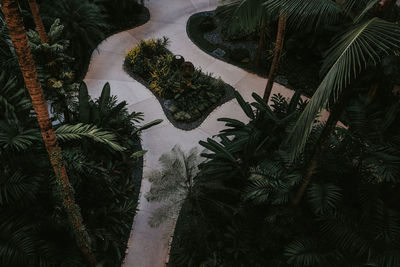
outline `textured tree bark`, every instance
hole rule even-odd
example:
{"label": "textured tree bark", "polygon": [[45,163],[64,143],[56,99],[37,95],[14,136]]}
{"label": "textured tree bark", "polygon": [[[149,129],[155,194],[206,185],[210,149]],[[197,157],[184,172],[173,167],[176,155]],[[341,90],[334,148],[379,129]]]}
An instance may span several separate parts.
{"label": "textured tree bark", "polygon": [[284,14],[280,14],[279,19],[278,26],[278,30],[276,42],[274,52],[274,56],[271,67],[269,72],[267,85],[266,86],[263,98],[267,103],[268,101],[271,93],[274,80],[276,76],[276,70],[277,70],[281,54],[283,47],[284,38],[286,27],[286,15]]}
{"label": "textured tree bark", "polygon": [[44,27],[42,20],[39,13],[39,8],[37,4],[36,0],[28,0],[29,5],[32,12],[33,18],[42,44],[47,43],[49,43],[49,38]]}
{"label": "textured tree bark", "polygon": [[266,26],[264,25],[261,26],[260,36],[258,44],[257,51],[255,57],[255,66],[258,67],[259,67],[260,63],[260,59],[262,54],[263,49],[265,40],[266,28]]}
{"label": "textured tree bark", "polygon": [[296,207],[300,202],[304,194],[306,189],[312,178],[312,176],[325,149],[330,136],[334,130],[339,120],[341,115],[344,110],[349,99],[350,93],[350,88],[347,88],[347,90],[343,90],[340,97],[338,102],[334,105],[331,111],[327,121],[320,135],[316,144],[311,158],[307,166],[306,170],[305,177],[302,184],[298,190],[295,198],[293,203]]}
{"label": "textured tree bark", "polygon": [[45,101],[41,85],[38,79],[34,61],[30,49],[27,36],[25,30],[22,19],[19,13],[17,1],[13,0],[0,0],[1,6],[15,51],[22,74],[27,88],[32,101],[33,107],[36,114],[46,149],[48,153],[51,164],[55,173],[57,188],[64,207],[68,216],[69,222],[74,233],[77,243],[83,254],[91,266],[95,266],[96,262],[94,256],[91,251],[90,238],[86,229],[83,223],[79,208],[75,202],[73,190],[69,182],[66,170],[62,160],[62,152],[57,142],[55,134],[51,124],[46,101]]}

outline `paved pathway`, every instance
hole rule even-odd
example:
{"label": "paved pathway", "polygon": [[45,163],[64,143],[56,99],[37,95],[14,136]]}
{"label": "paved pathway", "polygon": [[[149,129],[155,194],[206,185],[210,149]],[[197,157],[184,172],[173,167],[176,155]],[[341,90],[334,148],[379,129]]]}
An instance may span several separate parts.
{"label": "paved pathway", "polygon": [[[112,94],[117,96],[120,101],[125,100],[129,103],[129,111],[142,111],[145,115],[145,122],[157,119],[164,119],[163,123],[146,131],[142,135],[142,144],[144,149],[150,151],[145,155],[144,164],[144,178],[142,182],[140,201],[137,214],[134,221],[125,262],[123,267],[164,267],[167,256],[168,235],[172,234],[173,229],[169,226],[162,226],[158,228],[150,228],[147,223],[150,214],[158,205],[147,201],[144,197],[150,186],[145,174],[151,170],[159,168],[158,159],[162,153],[170,151],[177,142],[185,151],[198,145],[198,141],[217,134],[224,126],[222,122],[217,122],[217,118],[224,117],[235,118],[244,121],[248,120],[235,99],[214,110],[199,128],[189,131],[185,131],[175,128],[166,118],[158,101],[145,87],[133,79],[123,71],[122,66],[126,50],[138,43],[138,40],[166,36],[171,40],[170,50],[174,53],[182,55],[187,60],[193,62],[195,66],[200,66],[204,71],[214,73],[215,77],[219,76],[225,81],[237,89],[247,101],[252,101],[252,91],[262,95],[267,80],[216,59],[203,52],[191,42],[186,33],[186,23],[191,14],[202,11],[216,9],[217,0],[150,0],[145,3],[150,10],[151,18],[149,22],[142,26],[113,35],[101,43],[93,54],[87,75],[85,79],[92,97],[98,97],[104,84],[110,82]],[[293,92],[275,83],[273,93],[279,93],[290,98]]]}

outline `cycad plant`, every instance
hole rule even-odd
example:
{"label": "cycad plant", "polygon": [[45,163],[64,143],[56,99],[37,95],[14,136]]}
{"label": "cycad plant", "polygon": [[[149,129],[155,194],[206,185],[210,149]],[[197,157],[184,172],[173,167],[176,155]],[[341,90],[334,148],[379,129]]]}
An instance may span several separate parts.
{"label": "cycad plant", "polygon": [[43,43],[42,38],[38,32],[30,30],[27,33],[34,58],[36,67],[38,72],[38,76],[43,88],[46,99],[50,102],[53,119],[63,121],[70,124],[71,120],[70,110],[79,89],[79,84],[75,80],[75,74],[71,66],[74,61],[68,54],[68,50],[70,46],[70,42],[63,38],[64,27],[61,23],[59,19],[56,19],[51,26],[47,36],[46,32],[47,43]]}

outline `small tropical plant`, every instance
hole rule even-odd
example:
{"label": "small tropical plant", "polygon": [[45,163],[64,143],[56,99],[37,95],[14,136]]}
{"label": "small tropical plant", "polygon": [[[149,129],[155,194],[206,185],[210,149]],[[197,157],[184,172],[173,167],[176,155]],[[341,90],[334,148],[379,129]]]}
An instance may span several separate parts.
{"label": "small tropical plant", "polygon": [[27,34],[30,41],[30,46],[32,50],[37,68],[39,78],[42,84],[46,99],[51,103],[54,119],[62,120],[69,124],[71,120],[70,110],[73,102],[77,96],[77,94],[79,87],[79,83],[75,82],[75,76],[71,66],[74,60],[68,55],[69,41],[62,38],[64,27],[57,18],[51,26],[47,36],[48,42],[43,44],[38,33],[32,30],[28,31]]}
{"label": "small tropical plant", "polygon": [[99,6],[86,0],[60,0],[54,1],[50,0],[42,1],[41,8],[41,12],[44,22],[49,25],[54,22],[57,18],[61,21],[64,27],[63,37],[71,43],[71,56],[76,59],[75,69],[76,71],[80,70],[81,66],[90,56],[91,52],[104,37],[109,26],[106,22],[106,16]]}

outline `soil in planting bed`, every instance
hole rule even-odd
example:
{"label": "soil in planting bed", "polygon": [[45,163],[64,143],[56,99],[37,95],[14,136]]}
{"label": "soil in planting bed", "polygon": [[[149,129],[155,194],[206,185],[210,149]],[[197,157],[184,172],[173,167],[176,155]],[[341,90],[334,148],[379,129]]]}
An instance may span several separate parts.
{"label": "soil in planting bed", "polygon": [[168,120],[177,128],[188,131],[192,130],[200,126],[202,123],[211,113],[214,110],[218,107],[231,100],[234,99],[234,95],[235,89],[230,85],[225,83],[225,92],[223,97],[216,103],[210,106],[200,117],[193,121],[189,122],[177,121],[174,117],[172,113],[167,107],[168,102],[169,100],[161,97],[153,92],[150,88],[150,84],[138,75],[132,72],[131,67],[130,69],[130,64],[126,58],[124,64],[124,70],[133,78],[149,89],[158,100]]}

